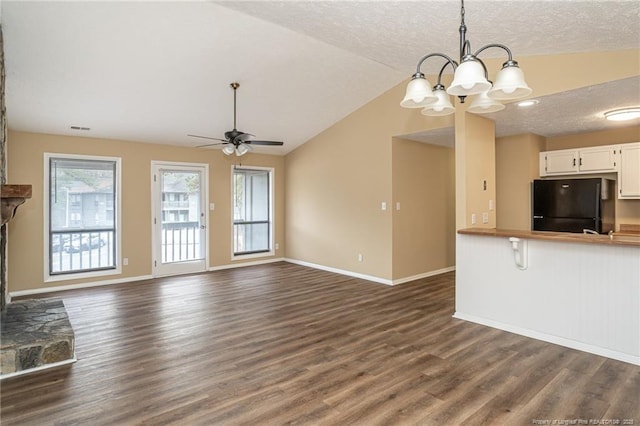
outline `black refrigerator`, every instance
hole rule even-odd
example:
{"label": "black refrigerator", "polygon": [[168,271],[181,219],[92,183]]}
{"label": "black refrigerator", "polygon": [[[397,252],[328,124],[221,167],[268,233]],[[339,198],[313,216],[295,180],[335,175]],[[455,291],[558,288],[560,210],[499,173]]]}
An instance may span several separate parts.
{"label": "black refrigerator", "polygon": [[609,179],[597,178],[589,178],[585,179],[534,180],[532,186],[533,209],[532,216],[532,230],[582,233],[585,229],[605,234],[614,229],[615,223],[615,182]]}

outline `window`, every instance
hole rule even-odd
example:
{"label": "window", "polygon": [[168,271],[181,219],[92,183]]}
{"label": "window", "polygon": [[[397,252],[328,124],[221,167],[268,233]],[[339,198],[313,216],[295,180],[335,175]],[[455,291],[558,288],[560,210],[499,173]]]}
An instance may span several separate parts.
{"label": "window", "polygon": [[272,184],[273,168],[250,168],[234,167],[233,172],[233,241],[234,255],[265,254],[272,254]]}
{"label": "window", "polygon": [[116,158],[45,154],[46,180],[46,214],[47,230],[46,247],[47,269],[45,273],[47,280],[76,278],[80,276],[90,276],[120,273],[117,263],[119,195],[119,177],[120,159]]}

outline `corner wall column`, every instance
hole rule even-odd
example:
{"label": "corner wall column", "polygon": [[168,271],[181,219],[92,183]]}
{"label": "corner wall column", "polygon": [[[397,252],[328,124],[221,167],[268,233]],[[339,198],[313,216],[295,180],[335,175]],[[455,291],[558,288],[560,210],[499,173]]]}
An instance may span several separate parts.
{"label": "corner wall column", "polygon": [[[456,229],[475,227],[495,228],[496,224],[495,206],[496,200],[495,161],[495,122],[477,115],[464,112],[466,106],[457,102],[455,120],[455,155],[456,177]],[[488,215],[487,223],[483,223],[483,213]],[[475,215],[476,223],[472,224],[472,215]],[[489,209],[491,201],[494,209]]]}

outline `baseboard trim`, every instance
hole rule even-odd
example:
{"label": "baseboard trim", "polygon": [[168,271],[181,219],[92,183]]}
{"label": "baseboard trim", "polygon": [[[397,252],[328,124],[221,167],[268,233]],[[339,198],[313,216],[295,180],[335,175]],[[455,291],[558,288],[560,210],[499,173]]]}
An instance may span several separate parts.
{"label": "baseboard trim", "polygon": [[349,276],[387,285],[393,285],[393,282],[390,280],[374,276],[362,274],[350,271],[313,263],[289,258],[285,258],[284,260],[291,263],[312,268],[340,274],[343,275]]}
{"label": "baseboard trim", "polygon": [[215,271],[229,269],[244,267],[249,266],[253,266],[271,263],[286,261],[287,260],[281,257],[279,258],[273,258],[262,260],[235,263],[223,265],[213,266],[208,268],[208,271]]}
{"label": "baseboard trim", "polygon": [[5,374],[0,375],[0,381],[8,378],[30,374],[42,371],[65,366],[75,363],[77,359],[74,352],[73,358],[58,362],[54,363],[46,364],[36,367]]}
{"label": "baseboard trim", "polygon": [[420,274],[403,278],[393,280],[392,285],[396,285],[405,283],[413,281],[420,279],[438,275],[443,274],[449,272],[455,271],[455,266],[450,266],[452,267],[448,267],[432,271],[427,272]]}
{"label": "baseboard trim", "polygon": [[10,292],[10,298],[55,292],[69,290],[103,286],[110,285],[121,284],[130,282],[147,280],[154,278],[152,275],[144,275],[142,276],[138,276],[115,279],[82,283],[70,285],[57,286],[44,288],[33,289]]}
{"label": "baseboard trim", "polygon": [[431,271],[416,275],[393,280],[386,279],[374,276],[354,272],[313,263],[289,258],[285,258],[284,261],[291,263],[340,274],[391,286],[397,285],[413,281],[418,279],[425,278],[453,271],[455,271],[455,266],[444,268],[437,270]]}
{"label": "baseboard trim", "polygon": [[498,329],[527,337],[590,353],[601,356],[636,365],[640,365],[640,356],[636,356],[588,344],[565,338],[511,325],[488,319],[457,312],[452,317],[459,319]]}
{"label": "baseboard trim", "polygon": [[[391,286],[401,284],[419,279],[433,276],[453,271],[455,270],[455,266],[427,272],[413,276],[392,280],[327,266],[299,260],[280,257],[268,259],[246,262],[242,262],[209,267],[206,271],[215,271],[273,263],[285,261],[291,263],[348,276]],[[141,281],[156,278],[152,275],[139,276],[116,279],[88,282],[76,284],[50,287],[9,292],[7,301],[9,304],[12,298],[70,290],[120,284],[137,281]]]}

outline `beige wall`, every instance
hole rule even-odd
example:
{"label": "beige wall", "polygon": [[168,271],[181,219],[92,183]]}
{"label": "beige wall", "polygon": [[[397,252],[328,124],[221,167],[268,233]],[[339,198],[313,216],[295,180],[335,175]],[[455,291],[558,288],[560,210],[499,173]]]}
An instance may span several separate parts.
{"label": "beige wall", "polygon": [[[574,135],[547,138],[546,145],[546,150],[555,150],[607,145],[636,142],[640,142],[640,126],[627,126],[610,130]],[[640,224],[640,200],[624,200],[616,199],[616,230],[619,230],[619,224]],[[615,173],[608,177],[615,178]]]}
{"label": "beige wall", "polygon": [[[406,86],[403,82],[360,108],[284,157],[252,155],[243,158],[243,164],[275,166],[276,170],[276,235],[281,249],[276,255],[390,280],[397,277],[394,267],[393,212],[380,210],[381,201],[392,205],[394,171],[392,141],[393,137],[431,129],[454,126],[454,117],[426,118],[417,110],[409,110],[398,107]],[[218,206],[210,217],[211,265],[230,264],[230,162],[222,153],[157,145],[10,132],[8,146],[10,180],[15,183],[28,182],[34,184],[34,199],[22,207],[15,222],[11,224],[9,246],[10,290],[37,288],[43,285],[42,153],[46,151],[115,156],[123,157],[123,202],[125,206],[123,229],[127,241],[122,254],[129,257],[130,265],[124,268],[122,278],[151,274],[149,175],[150,160],[197,162],[206,161],[210,164],[210,200]],[[638,50],[518,58],[536,97],[638,75]],[[481,224],[481,212],[488,210],[488,200],[496,195],[496,184],[490,168],[495,169],[494,144],[485,136],[468,137],[467,146],[456,149],[456,172],[465,178],[456,182],[458,227],[468,226],[469,212],[476,211]],[[474,129],[470,135],[492,127],[480,117],[455,114]],[[407,264],[401,268],[407,271],[429,268],[425,263],[415,267]],[[621,214],[636,217],[636,207],[624,208]],[[492,70],[503,60],[487,60]],[[489,186],[486,192],[478,183],[486,178]],[[495,226],[495,216],[491,214],[488,226]],[[363,263],[356,260],[359,253],[364,254]],[[473,138],[481,145],[474,145]]]}
{"label": "beige wall", "polygon": [[[419,110],[409,110],[398,107],[406,86],[403,82],[362,107],[287,155],[287,219],[286,223],[287,257],[298,260],[386,279],[399,278],[394,269],[394,225],[391,210],[380,211],[380,202],[391,203],[394,172],[391,143],[393,137],[425,130],[453,126],[453,117],[428,118],[420,115]],[[638,50],[621,51],[517,58],[536,97],[638,75]],[[468,147],[456,145],[456,219],[458,227],[470,226],[470,212],[476,212],[481,226],[483,210],[489,212],[489,226],[496,226],[496,217],[488,208],[488,202],[493,196],[497,207],[495,170],[494,143],[492,138],[480,135],[482,127],[488,129],[492,126],[479,116],[471,116],[471,126],[478,129],[471,132]],[[492,69],[498,68],[503,59],[487,60]],[[458,121],[463,114],[456,114],[456,134],[463,132]],[[486,178],[488,186],[486,191],[482,189],[481,182]],[[364,255],[363,263],[357,261],[358,252]],[[456,102],[458,111],[465,109]],[[480,141],[474,146],[472,139]]]}
{"label": "beige wall", "polygon": [[[609,130],[545,138],[537,135],[527,134],[500,138],[496,139],[496,162],[497,196],[498,202],[496,206],[497,218],[497,227],[504,229],[530,229],[530,217],[531,213],[530,198],[530,181],[539,177],[539,152],[626,143],[640,141],[640,126],[628,126]],[[624,200],[616,199],[616,230],[621,223],[630,224],[640,224],[640,200]],[[600,175],[612,179],[617,179],[616,173]]]}
{"label": "beige wall", "polygon": [[[408,110],[398,107],[406,86],[402,83],[380,96],[288,154],[286,159],[287,177],[286,188],[287,196],[286,225],[287,257],[296,260],[349,271],[387,280],[394,279],[392,259],[392,141],[393,136],[411,133],[431,128],[450,127],[453,121],[452,116],[430,120],[421,115],[419,110]],[[388,210],[381,210],[382,201],[388,204]],[[363,254],[363,262],[358,262],[358,254]]]}
{"label": "beige wall", "polygon": [[545,150],[546,139],[542,136],[531,134],[515,135],[496,139],[496,196],[497,200],[496,207],[496,227],[502,229],[531,230],[531,207],[530,184],[533,179],[539,178],[539,153]]}
{"label": "beige wall", "polygon": [[[393,139],[393,202],[391,206],[393,213],[393,278],[400,279],[415,276],[430,271],[435,271],[454,266],[455,262],[455,188],[454,149],[400,139]],[[396,210],[396,203],[400,203],[400,210]]]}
{"label": "beige wall", "polygon": [[640,126],[622,126],[617,128],[601,131],[553,137],[546,138],[546,145],[544,151],[548,151],[577,148],[582,147],[589,147],[625,143],[640,142]]}
{"label": "beige wall", "polygon": [[[495,209],[490,210],[490,202],[496,202],[495,161],[495,122],[478,115],[466,113],[458,106],[456,116],[455,154],[456,158],[456,229],[472,227],[496,228]],[[486,224],[483,220],[483,213],[489,216]],[[472,222],[475,215],[476,223]]]}
{"label": "beige wall", "polygon": [[[152,274],[151,222],[151,188],[150,177],[152,160],[177,162],[204,163],[209,164],[209,202],[216,204],[216,210],[209,213],[210,267],[231,264],[231,167],[235,158],[225,156],[218,150],[208,150],[161,145],[79,137],[58,136],[16,132],[9,132],[8,143],[8,166],[9,180],[14,183],[28,183],[33,185],[33,197],[22,206],[9,226],[9,292],[88,282],[128,278]],[[44,283],[44,255],[43,236],[45,231],[43,217],[44,152],[122,157],[122,257],[129,258],[129,265],[122,267],[122,274],[98,278]],[[275,237],[280,246],[275,257],[284,257],[284,158],[279,156],[251,154],[241,158],[244,166],[266,166],[275,168]]]}

